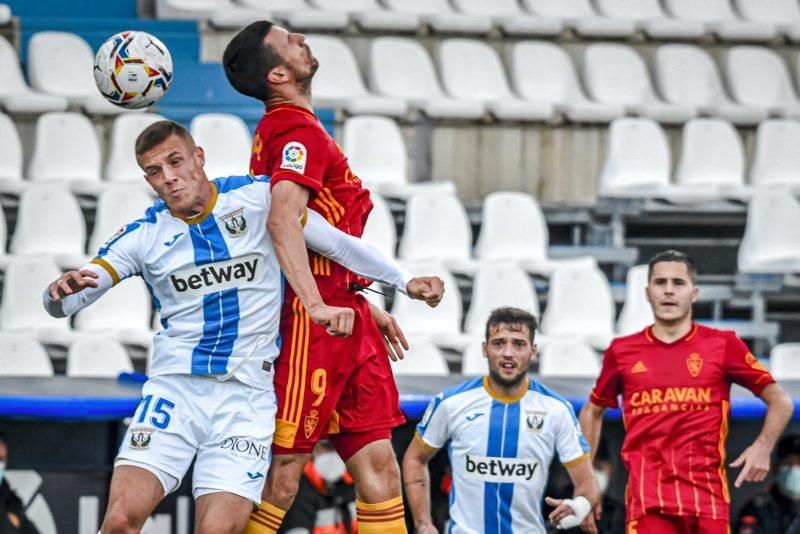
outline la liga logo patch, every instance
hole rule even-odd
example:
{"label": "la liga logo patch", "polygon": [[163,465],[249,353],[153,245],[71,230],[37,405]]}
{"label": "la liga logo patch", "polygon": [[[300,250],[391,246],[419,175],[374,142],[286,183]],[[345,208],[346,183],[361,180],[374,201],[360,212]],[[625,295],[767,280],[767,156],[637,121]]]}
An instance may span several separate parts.
{"label": "la liga logo patch", "polygon": [[307,151],[305,146],[301,143],[293,140],[285,145],[282,151],[282,160],[280,168],[292,170],[301,173],[305,171],[307,160]]}

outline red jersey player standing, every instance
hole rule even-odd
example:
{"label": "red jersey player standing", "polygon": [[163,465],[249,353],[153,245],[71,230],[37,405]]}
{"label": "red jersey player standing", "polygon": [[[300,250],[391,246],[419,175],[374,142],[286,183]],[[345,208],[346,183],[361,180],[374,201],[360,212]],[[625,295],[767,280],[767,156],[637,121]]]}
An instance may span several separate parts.
{"label": "red jersey player standing", "polygon": [[[282,350],[276,365],[275,383],[279,406],[271,464],[260,510],[253,514],[246,533],[275,533],[296,494],[298,482],[315,443],[327,433],[355,480],[359,533],[406,533],[399,472],[391,444],[391,429],[405,421],[380,330],[371,316],[368,302],[352,288],[359,280],[343,267],[305,250],[299,220],[306,207],[319,212],[331,224],[351,235],[360,236],[372,206],[368,192],[349,168],[345,155],[318,122],[311,105],[311,79],[319,64],[300,35],[263,21],[251,24],[236,35],[226,49],[223,61],[228,80],[240,92],[263,101],[268,106],[255,134],[250,173],[271,175],[272,205],[268,225],[278,258],[291,287],[287,287],[281,321]],[[325,304],[352,309],[352,337],[330,337],[330,331],[342,332],[339,318],[334,323],[325,316],[316,316],[317,308],[326,309]],[[440,278],[412,279],[408,290],[435,306],[444,291]]]}
{"label": "red jersey player standing", "polygon": [[598,443],[604,410],[618,407],[617,397],[621,393],[626,434],[621,455],[629,476],[625,496],[627,532],[654,534],[727,534],[729,530],[729,491],[725,468],[731,383],[736,383],[750,390],[767,404],[767,413],[760,436],[729,466],[742,469],[735,482],[736,488],[744,481],[762,481],[768,473],[771,450],[791,417],[793,409],[791,400],[734,333],[701,326],[692,321],[691,309],[698,296],[695,267],[686,255],[676,251],[665,251],[650,260],[646,294],[655,315],[655,324],[638,333],[615,339],[605,353],[601,372],[589,400],[580,413],[581,428],[593,451]]}

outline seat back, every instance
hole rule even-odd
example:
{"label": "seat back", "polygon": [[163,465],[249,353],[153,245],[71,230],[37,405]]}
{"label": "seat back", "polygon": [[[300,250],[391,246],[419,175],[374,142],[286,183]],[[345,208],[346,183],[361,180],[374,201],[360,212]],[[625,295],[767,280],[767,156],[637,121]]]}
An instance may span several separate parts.
{"label": "seat back", "polygon": [[523,4],[526,8],[539,16],[557,18],[567,18],[590,17],[597,16],[597,14],[588,0],[522,0]]}
{"label": "seat back", "polygon": [[248,128],[242,119],[235,115],[220,113],[208,113],[195,116],[192,120],[190,126],[190,131],[197,145],[204,149],[205,157],[205,164],[204,168],[209,179],[234,175],[243,175],[249,172],[253,141]]}
{"label": "seat back", "polygon": [[688,104],[698,106],[714,104],[720,100],[728,100],[723,88],[718,68],[708,52],[697,46],[685,44],[668,44],[660,46],[656,51],[655,58],[655,76],[660,93],[668,102]]}
{"label": "seat back", "polygon": [[663,0],[665,9],[675,18],[706,23],[710,23],[726,21],[737,18],[733,12],[730,4],[730,0],[704,0],[700,3],[695,0]]}
{"label": "seat back", "polygon": [[556,269],[550,279],[547,306],[541,319],[541,330],[544,335],[556,337],[606,337],[610,340],[613,334],[615,306],[608,281],[603,273],[598,268],[584,265],[577,265]]}
{"label": "seat back", "polygon": [[472,240],[471,229],[464,206],[455,195],[436,192],[421,192],[411,196],[406,205],[405,226],[399,249],[399,257],[404,260],[428,260],[469,259]]}
{"label": "seat back", "polygon": [[544,377],[596,378],[600,373],[600,364],[598,355],[590,345],[578,340],[557,339],[543,345],[539,353],[539,374]]}
{"label": "seat back", "polygon": [[462,355],[462,361],[461,374],[465,376],[479,376],[488,374],[488,361],[483,352],[482,343],[484,337],[475,337],[467,346]]}
{"label": "seat back", "polygon": [[617,334],[624,336],[640,331],[654,322],[653,312],[646,297],[645,290],[648,284],[648,265],[637,265],[627,270],[625,300],[617,322]]}
{"label": "seat back", "polygon": [[789,270],[795,270],[800,263],[800,242],[797,238],[797,230],[800,226],[800,202],[794,198],[788,188],[768,188],[756,192],[749,202],[745,231],[738,252],[738,272],[785,272]]}
{"label": "seat back", "polygon": [[36,122],[35,139],[35,146],[28,170],[28,177],[34,181],[61,180],[100,180],[101,152],[100,143],[94,125],[85,115],[73,112],[49,112],[40,116]]}
{"label": "seat back", "polygon": [[17,51],[5,37],[0,36],[0,72],[4,72],[0,80],[0,96],[24,92],[28,89],[23,76]]}
{"label": "seat back", "polygon": [[98,94],[93,73],[94,53],[86,41],[78,35],[64,32],[45,31],[34,33],[28,44],[28,75],[30,83],[33,88],[45,93],[68,97],[84,97]]}
{"label": "seat back", "polygon": [[39,341],[32,337],[21,334],[1,333],[0,338],[0,377],[30,377],[39,376],[44,377],[53,376],[54,372],[51,361],[45,349]]}
{"label": "seat back", "polygon": [[144,282],[140,277],[132,277],[120,282],[94,303],[76,314],[74,325],[76,330],[89,333],[93,332],[112,331],[127,329],[143,332],[149,332],[152,306],[149,295]]}
{"label": "seat back", "polygon": [[[484,200],[482,208],[482,223],[475,249],[476,256],[482,260],[533,259],[546,259],[549,236],[547,225],[541,208],[536,200],[528,194],[517,192],[496,192],[488,195]],[[525,232],[519,232],[523,227]]]}
{"label": "seat back", "polygon": [[440,334],[459,334],[462,316],[462,302],[456,281],[441,263],[433,261],[409,262],[406,267],[412,272],[416,272],[439,276],[444,281],[445,287],[450,288],[445,294],[439,305],[434,309],[421,302],[398,295],[394,300],[391,313],[402,327],[405,334],[412,337],[433,336]]}
{"label": "seat back", "polygon": [[409,340],[410,349],[404,352],[404,359],[392,363],[393,374],[400,376],[447,376],[449,372],[445,358],[441,351],[432,341],[422,338]]}
{"label": "seat back", "polygon": [[658,0],[595,0],[595,4],[599,12],[607,17],[620,19],[633,20],[643,20],[663,18],[665,15],[661,8]]}
{"label": "seat back", "polygon": [[451,96],[459,99],[489,101],[514,97],[511,93],[503,66],[499,56],[493,48],[484,42],[478,40],[454,38],[444,40],[439,46],[437,52],[438,63],[445,89]]}
{"label": "seat back", "polygon": [[770,119],[761,122],[757,130],[754,156],[750,171],[750,180],[752,184],[758,186],[780,184],[800,184],[800,153],[797,149],[800,138],[800,125],[797,121],[785,119]]}
{"label": "seat back", "polygon": [[313,54],[319,60],[319,67],[314,77],[314,97],[318,97],[334,99],[347,99],[367,93],[361,74],[352,51],[341,39],[332,36],[316,35],[309,35],[306,40]]}
{"label": "seat back", "polygon": [[601,102],[628,105],[646,103],[655,99],[653,88],[647,68],[641,56],[631,47],[623,44],[600,43],[587,46],[584,52],[584,79],[588,92],[593,99]]}
{"label": "seat back", "polygon": [[133,372],[133,366],[129,356],[122,344],[113,339],[96,336],[79,337],[70,347],[67,356],[66,375],[72,377],[115,378],[122,372]]}
{"label": "seat back", "polygon": [[610,127],[608,145],[605,161],[600,178],[600,194],[611,194],[633,188],[659,187],[669,184],[669,178],[671,159],[668,142],[663,129],[654,120],[643,118],[621,118],[613,121]]}
{"label": "seat back", "polygon": [[407,154],[404,139],[398,126],[391,118],[378,116],[357,116],[346,119],[343,130],[343,149],[347,155],[350,168],[367,186],[376,184],[389,183],[403,184],[408,182],[407,175]]}
{"label": "seat back", "polygon": [[10,244],[10,251],[16,255],[57,254],[66,254],[83,255],[86,233],[83,215],[77,200],[71,193],[62,187],[41,184],[30,187],[24,191],[20,197],[16,228]]}
{"label": "seat back", "polygon": [[62,275],[61,271],[49,257],[36,257],[16,258],[6,267],[4,280],[3,297],[0,301],[0,328],[7,332],[40,328],[47,328],[64,331],[70,328],[68,320],[51,317],[44,309],[42,305],[42,292],[49,284]]}
{"label": "seat back", "polygon": [[343,11],[349,13],[362,13],[383,10],[377,0],[311,0],[311,3],[319,9],[330,11]]}
{"label": "seat back", "polygon": [[683,127],[681,157],[676,169],[676,183],[685,185],[720,184],[739,186],[744,185],[744,150],[741,138],[730,122],[721,119],[701,118],[688,121]]}
{"label": "seat back", "polygon": [[164,118],[158,114],[150,113],[119,114],[114,120],[111,131],[109,153],[104,175],[105,180],[112,182],[117,181],[143,181],[144,172],[139,166],[136,160],[135,149],[135,142],[140,133],[148,126]]}
{"label": "seat back", "polygon": [[754,21],[778,25],[795,24],[800,23],[800,7],[796,1],[792,0],[734,0],[735,5],[744,18]]}
{"label": "seat back", "polygon": [[439,98],[444,96],[432,59],[425,48],[417,40],[395,37],[378,37],[372,40],[370,47],[370,87],[381,95],[415,101],[423,102],[430,98]]}
{"label": "seat back", "polygon": [[497,16],[510,17],[522,15],[522,12],[516,0],[494,0],[490,2],[483,0],[452,0],[454,6],[458,11],[469,14],[488,16]]}
{"label": "seat back", "polygon": [[539,317],[539,302],[532,281],[522,269],[512,264],[502,263],[482,264],[474,278],[471,304],[466,316],[464,329],[465,333],[477,336],[484,334],[486,322],[491,312],[499,307],[512,307],[521,309]]}
{"label": "seat back", "polygon": [[383,0],[383,3],[390,9],[395,11],[406,12],[421,15],[441,15],[454,14],[449,5],[447,0]]}
{"label": "seat back", "polygon": [[379,195],[373,193],[370,198],[373,204],[373,208],[369,215],[361,238],[368,243],[378,248],[385,257],[392,258],[396,256],[395,250],[397,241],[396,228],[394,220],[389,207],[383,198]]}
{"label": "seat back", "polygon": [[0,178],[22,180],[23,152],[20,138],[16,127],[11,118],[7,115],[0,113]]}
{"label": "seat back", "polygon": [[103,245],[124,225],[144,216],[145,212],[153,203],[153,199],[141,187],[131,184],[115,184],[103,192],[98,198],[93,232],[89,240],[88,249],[88,255],[96,254]]}
{"label": "seat back", "polygon": [[765,47],[751,46],[736,46],[729,49],[725,57],[725,68],[729,87],[735,100],[743,104],[758,108],[765,108],[784,105],[794,105],[798,103],[785,63],[775,51]]}
{"label": "seat back", "polygon": [[568,103],[573,97],[582,93],[574,65],[566,51],[558,45],[543,41],[522,41],[513,45],[511,52],[511,82],[515,92],[528,100],[558,104]]}
{"label": "seat back", "polygon": [[770,354],[770,372],[775,379],[782,380],[800,380],[800,343],[781,343],[773,347]]}

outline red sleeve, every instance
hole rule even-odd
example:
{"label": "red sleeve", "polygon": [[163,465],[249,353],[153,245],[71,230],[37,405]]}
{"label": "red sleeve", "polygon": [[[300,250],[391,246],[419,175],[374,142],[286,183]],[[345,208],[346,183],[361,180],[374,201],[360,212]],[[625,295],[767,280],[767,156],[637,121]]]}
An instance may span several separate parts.
{"label": "red sleeve", "polygon": [[745,343],[732,332],[728,337],[725,356],[725,373],[728,380],[748,389],[758,397],[764,388],[775,381],[771,374],[766,370],[749,350]]}
{"label": "red sleeve", "polygon": [[613,353],[613,345],[605,351],[601,371],[594,388],[591,393],[589,400],[595,404],[609,408],[619,408],[618,396],[622,391],[622,385],[621,374],[615,357]]}
{"label": "red sleeve", "polygon": [[289,180],[309,188],[312,192],[312,198],[322,189],[325,172],[330,164],[330,153],[326,137],[320,129],[310,125],[298,125],[298,126],[276,136],[269,140],[264,148],[267,153],[268,168],[266,170],[271,177],[271,187],[283,180]]}

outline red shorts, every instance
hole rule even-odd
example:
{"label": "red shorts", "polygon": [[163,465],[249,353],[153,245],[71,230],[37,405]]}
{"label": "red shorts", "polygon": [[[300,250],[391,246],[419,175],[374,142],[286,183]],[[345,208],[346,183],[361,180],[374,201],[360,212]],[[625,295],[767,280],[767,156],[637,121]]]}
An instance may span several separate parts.
{"label": "red shorts", "polygon": [[347,435],[352,434],[360,447],[365,445],[364,436],[386,436],[387,432],[380,433],[371,432],[377,430],[388,430],[405,422],[405,418],[399,408],[399,397],[382,335],[370,314],[368,302],[359,294],[343,302],[328,300],[329,305],[353,307],[355,314],[353,333],[350,337],[331,337],[323,327],[313,323],[297,297],[283,307],[280,330],[282,340],[281,353],[275,368],[275,385],[278,402],[278,411],[273,446],[274,454],[309,453],[322,436],[336,435],[336,442],[347,450]]}
{"label": "red shorts", "polygon": [[626,534],[730,534],[730,529],[728,519],[715,519],[690,516],[658,515],[645,515],[636,520],[629,521],[626,525]]}

